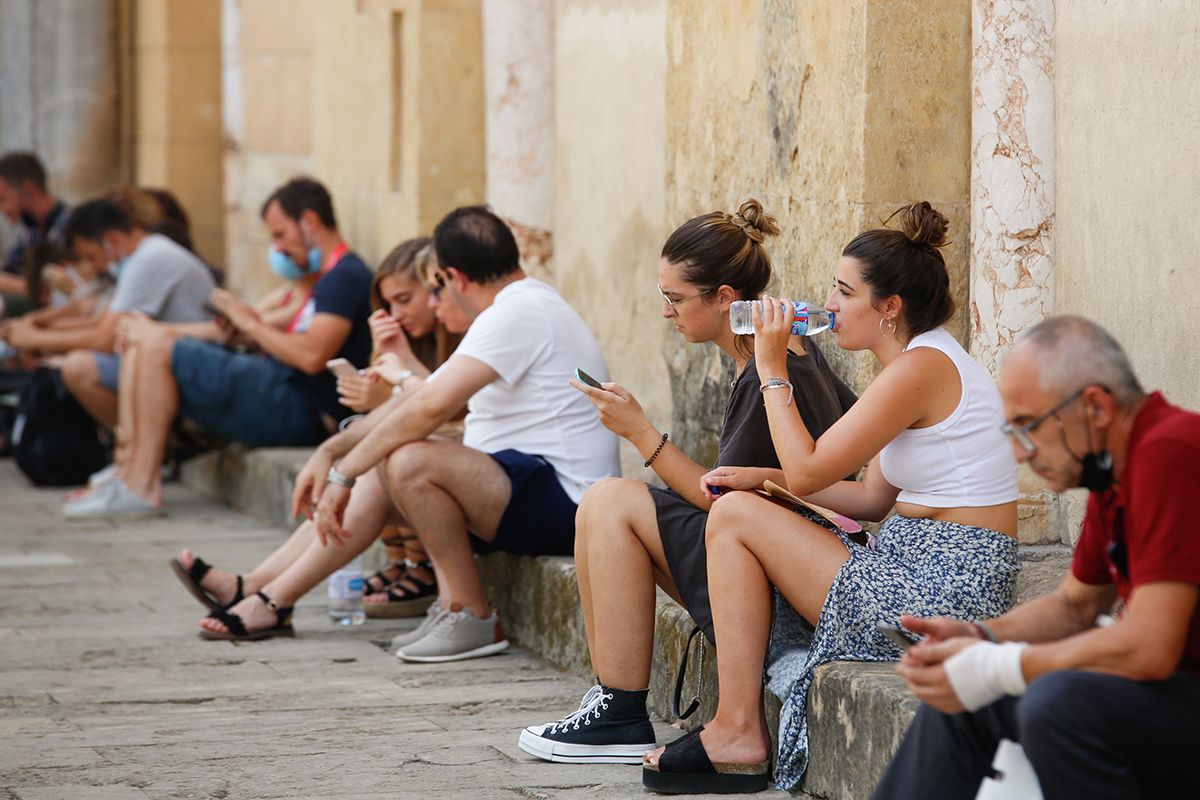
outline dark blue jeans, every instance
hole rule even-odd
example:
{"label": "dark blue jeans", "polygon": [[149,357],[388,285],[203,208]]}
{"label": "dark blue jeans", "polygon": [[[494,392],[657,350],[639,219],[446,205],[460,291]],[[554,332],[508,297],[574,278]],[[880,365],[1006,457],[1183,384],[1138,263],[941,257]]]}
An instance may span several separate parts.
{"label": "dark blue jeans", "polygon": [[174,343],[170,364],[179,390],[179,413],[222,439],[252,446],[305,446],[319,444],[327,434],[313,399],[305,388],[293,379],[293,369],[268,356],[235,353],[210,342],[187,338]]}
{"label": "dark blue jeans", "polygon": [[984,777],[992,773],[990,765],[1001,737],[1020,743],[1034,768],[1046,800],[1115,800],[1189,798],[1200,796],[1200,677],[1178,674],[1166,681],[1139,682],[1094,672],[1064,671],[1044,675],[1033,682],[1023,698],[1006,698],[975,713],[947,715],[923,705],[873,795],[871,800],[973,800]]}

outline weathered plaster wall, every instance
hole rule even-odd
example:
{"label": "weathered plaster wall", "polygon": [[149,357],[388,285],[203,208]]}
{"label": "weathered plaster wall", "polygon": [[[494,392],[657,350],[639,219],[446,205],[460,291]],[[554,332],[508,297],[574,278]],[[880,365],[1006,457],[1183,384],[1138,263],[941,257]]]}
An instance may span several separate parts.
{"label": "weathered plaster wall", "polygon": [[[1200,230],[1194,220],[1196,198],[1200,196],[1200,164],[1195,157],[1196,133],[1200,128],[1200,85],[1186,77],[1200,60],[1200,20],[1194,3],[1178,0],[1149,4],[1119,0],[1104,5],[1068,0],[1058,3],[1057,37],[1058,199],[1057,237],[1058,311],[1085,314],[1107,325],[1126,347],[1145,386],[1163,389],[1177,404],[1200,408],[1200,369],[1195,355],[1196,327],[1187,298],[1200,296]],[[1121,50],[1137,57],[1112,57]]]}
{"label": "weathered plaster wall", "polygon": [[50,173],[51,190],[74,202],[101,192],[123,176],[127,166],[122,159],[119,139],[118,12],[116,0],[0,0],[0,153],[12,149],[31,149],[40,155]]}
{"label": "weathered plaster wall", "polygon": [[[951,218],[954,244],[946,253],[960,310],[951,328],[965,339],[969,129],[969,0],[902,2],[890,0],[809,3],[763,0],[704,4],[670,0],[668,15],[667,137],[668,158],[667,223],[670,228],[697,214],[716,209],[731,210],[743,196],[756,195],[780,219],[784,235],[769,242],[776,270],[775,290],[823,302],[831,285],[833,265],[844,244],[858,231],[874,226],[900,205],[927,198]],[[712,459],[731,369],[715,352],[670,341],[668,355],[676,404],[673,431],[701,461]],[[877,371],[871,356],[842,353],[828,336],[819,343],[844,375],[861,388]]]}
{"label": "weathered plaster wall", "polygon": [[225,86],[227,248],[232,286],[252,297],[275,283],[265,264],[266,239],[257,213],[264,198],[285,179],[303,171],[323,181],[330,189],[344,237],[372,264],[401,239],[427,233],[451,207],[484,200],[484,116],[480,0],[225,0],[223,73]]}
{"label": "weathered plaster wall", "polygon": [[487,200],[494,210],[511,223],[518,240],[525,269],[540,277],[548,277],[553,253],[554,167],[555,146],[554,123],[554,0],[506,0],[483,3],[487,170]]}
{"label": "weathered plaster wall", "polygon": [[[599,3],[589,0],[559,0],[556,6],[555,87],[556,176],[555,219],[555,274],[558,287],[587,320],[604,349],[613,379],[635,392],[651,419],[666,430],[671,418],[671,388],[663,355],[668,325],[660,316],[662,302],[656,291],[658,256],[664,239],[665,177],[665,0],[627,0]],[[623,443],[622,460],[626,476],[648,476],[634,449]]]}

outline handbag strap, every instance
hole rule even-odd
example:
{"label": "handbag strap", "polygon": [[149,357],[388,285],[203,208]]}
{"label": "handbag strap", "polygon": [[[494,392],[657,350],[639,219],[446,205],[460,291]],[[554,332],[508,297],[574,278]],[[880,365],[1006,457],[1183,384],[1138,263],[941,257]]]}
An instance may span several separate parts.
{"label": "handbag strap", "polygon": [[701,628],[697,625],[690,633],[685,643],[676,678],[673,699],[673,712],[676,719],[683,720],[691,716],[699,707],[701,700],[699,689],[703,678],[704,659],[704,640],[700,644],[699,667],[696,671],[696,692],[686,711],[681,712],[680,708],[684,682],[687,671],[688,661],[692,642],[701,632]]}

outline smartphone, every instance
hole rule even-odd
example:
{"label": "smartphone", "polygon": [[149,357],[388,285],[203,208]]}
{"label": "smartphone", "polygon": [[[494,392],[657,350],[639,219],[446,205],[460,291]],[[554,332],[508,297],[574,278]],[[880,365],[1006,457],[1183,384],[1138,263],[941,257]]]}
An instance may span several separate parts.
{"label": "smartphone", "polygon": [[881,622],[876,622],[876,629],[903,650],[907,649],[917,642],[901,629],[895,626]]}
{"label": "smartphone", "polygon": [[601,383],[580,368],[576,368],[574,372],[577,380],[593,388],[602,389]]}
{"label": "smartphone", "polygon": [[325,366],[332,374],[338,378],[353,376],[358,374],[358,369],[350,362],[344,358],[336,358],[326,362]]}

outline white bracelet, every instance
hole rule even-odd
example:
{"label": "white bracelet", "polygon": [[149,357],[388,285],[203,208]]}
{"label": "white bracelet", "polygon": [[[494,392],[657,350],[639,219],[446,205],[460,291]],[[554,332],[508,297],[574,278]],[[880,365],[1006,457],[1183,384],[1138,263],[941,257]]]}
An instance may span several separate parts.
{"label": "white bracelet", "polygon": [[392,396],[396,396],[402,394],[404,391],[403,385],[406,380],[416,375],[416,372],[412,370],[407,370],[400,373],[397,381],[393,387],[392,392]]}
{"label": "white bracelet", "polygon": [[989,642],[978,642],[963,649],[945,661],[944,666],[946,677],[958,698],[967,710],[975,711],[993,703],[1007,695],[1024,695],[1027,685],[1021,666],[1021,654],[1028,645],[1024,643],[1008,642],[997,644]]}
{"label": "white bracelet", "polygon": [[793,384],[783,378],[775,377],[770,377],[765,383],[760,384],[760,393],[764,395],[764,403],[765,401],[765,393],[769,390],[783,388],[788,389],[787,399],[785,403],[785,407],[791,405],[793,398],[793,393],[794,389]]}

